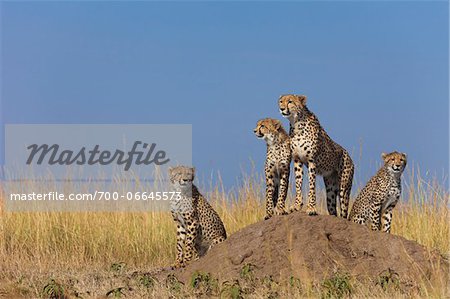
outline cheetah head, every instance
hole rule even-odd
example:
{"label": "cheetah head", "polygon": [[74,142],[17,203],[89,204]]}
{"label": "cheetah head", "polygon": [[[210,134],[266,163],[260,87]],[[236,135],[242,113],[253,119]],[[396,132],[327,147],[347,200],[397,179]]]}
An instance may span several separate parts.
{"label": "cheetah head", "polygon": [[282,126],[282,123],[278,120],[270,118],[266,118],[258,121],[256,126],[254,130],[253,130],[257,138],[264,139],[266,142],[271,143],[275,140],[282,130],[283,132],[284,130]]}
{"label": "cheetah head", "polygon": [[191,167],[183,166],[176,166],[178,167],[173,167],[169,168],[169,178],[171,183],[175,190],[183,192],[184,191],[188,191],[192,189],[192,186],[195,175],[195,168]]}
{"label": "cheetah head", "polygon": [[387,153],[382,153],[382,157],[384,161],[385,165],[388,169],[389,170],[394,173],[399,173],[401,174],[404,170],[406,166],[407,161],[407,157],[405,153],[393,152],[392,153],[385,154]]}
{"label": "cheetah head", "polygon": [[289,95],[284,95],[280,96],[278,103],[279,105],[279,110],[283,117],[288,118],[292,117],[299,113],[306,105],[306,98],[308,98],[304,95],[299,95],[287,94]]}

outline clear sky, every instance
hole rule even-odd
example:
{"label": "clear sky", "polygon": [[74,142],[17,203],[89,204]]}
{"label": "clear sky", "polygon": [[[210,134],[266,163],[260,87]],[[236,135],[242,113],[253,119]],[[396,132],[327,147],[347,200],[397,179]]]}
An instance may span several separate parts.
{"label": "clear sky", "polygon": [[310,108],[318,117],[330,136],[350,152],[358,166],[355,177],[364,180],[373,174],[380,161],[380,153],[396,150],[408,153],[410,165],[419,164],[422,174],[449,176],[449,113],[448,2],[361,2],[235,2],[229,3],[181,2],[5,2],[1,2],[2,64],[1,118],[3,123],[187,123],[193,124],[193,160],[202,178],[220,171],[227,187],[238,184],[242,170],[247,173],[253,160],[258,171],[262,172],[266,146],[252,134],[257,119],[267,117],[281,118],[276,104],[280,94],[291,93],[307,94]]}

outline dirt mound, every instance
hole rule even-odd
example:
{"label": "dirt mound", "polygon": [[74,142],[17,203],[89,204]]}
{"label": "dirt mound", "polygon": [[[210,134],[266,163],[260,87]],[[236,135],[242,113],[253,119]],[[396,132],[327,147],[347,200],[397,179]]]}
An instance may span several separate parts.
{"label": "dirt mound", "polygon": [[252,265],[255,276],[262,277],[270,275],[275,279],[282,280],[294,277],[303,281],[318,282],[338,272],[347,273],[359,279],[376,279],[386,272],[395,273],[404,281],[417,282],[434,278],[435,275],[448,275],[449,267],[448,262],[436,252],[430,252],[424,247],[415,242],[394,235],[378,232],[373,232],[363,226],[335,217],[322,215],[313,217],[299,212],[284,216],[276,216],[266,221],[262,221],[249,226],[230,236],[225,242],[214,247],[207,255],[192,263],[184,269],[172,271],[175,276],[182,281],[188,281],[196,270],[209,273],[220,280],[238,279],[244,266]]}

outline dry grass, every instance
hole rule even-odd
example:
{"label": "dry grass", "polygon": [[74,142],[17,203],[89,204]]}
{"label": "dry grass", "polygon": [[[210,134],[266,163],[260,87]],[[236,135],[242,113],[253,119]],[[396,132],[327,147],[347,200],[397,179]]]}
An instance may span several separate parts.
{"label": "dry grass", "polygon": [[[149,270],[155,267],[168,265],[173,262],[175,254],[175,227],[168,212],[154,212],[130,213],[110,212],[46,213],[42,212],[26,213],[6,212],[3,207],[0,211],[0,296],[21,295],[27,297],[52,297],[43,293],[44,287],[52,278],[64,282],[66,289],[70,289],[73,297],[78,293],[84,297],[105,295],[104,290],[113,290],[124,283],[124,277],[129,278],[126,288],[114,291],[111,296],[129,292],[128,288],[133,288],[133,294],[128,297],[168,296],[176,292],[161,286],[149,288],[141,281],[147,278],[137,278],[137,286],[131,287],[130,277],[125,274],[135,270]],[[449,193],[437,183],[427,184],[418,177],[412,176],[401,204],[394,210],[393,233],[418,242],[431,250],[438,250],[441,254],[448,256],[450,243],[449,236]],[[229,233],[232,233],[263,218],[264,210],[263,204],[264,184],[258,176],[254,175],[245,178],[236,192],[225,193],[220,186],[211,188],[207,196],[221,216]],[[321,288],[293,292],[288,286],[275,292],[280,296],[311,297],[323,296]],[[424,288],[421,293],[433,297],[445,296],[446,290],[441,285],[441,289],[431,288]],[[375,295],[366,287],[356,287],[352,296],[369,298]],[[377,292],[377,297],[387,297],[408,296],[403,293],[390,290],[383,293]],[[263,289],[252,293],[256,298],[268,296]],[[197,296],[184,292],[182,296]],[[324,213],[323,204],[320,212]]]}

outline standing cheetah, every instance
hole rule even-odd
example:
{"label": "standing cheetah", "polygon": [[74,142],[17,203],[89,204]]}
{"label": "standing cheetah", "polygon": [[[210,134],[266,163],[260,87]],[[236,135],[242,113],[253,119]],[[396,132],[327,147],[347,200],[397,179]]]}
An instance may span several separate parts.
{"label": "standing cheetah", "polygon": [[349,220],[357,223],[364,224],[370,220],[372,230],[381,230],[384,232],[390,233],[392,217],[392,210],[396,205],[401,194],[401,177],[407,162],[406,154],[395,152],[387,154],[383,153],[382,157],[384,161],[384,165],[379,170],[376,175],[371,178],[357,197],[350,213]]}
{"label": "standing cheetah", "polygon": [[291,149],[294,162],[294,168],[296,179],[296,198],[294,206],[291,210],[300,210],[302,206],[302,194],[303,164],[307,164],[309,175],[309,188],[307,212],[310,215],[316,215],[316,196],[315,192],[316,176],[318,174],[323,176],[324,181],[327,193],[327,207],[329,214],[337,216],[337,211],[336,204],[338,194],[340,199],[340,217],[347,218],[349,199],[351,190],[354,171],[354,165],[350,156],[346,150],[332,140],[321,126],[318,119],[306,106],[306,96],[302,95],[282,95],[279,100],[279,108],[282,115],[290,120],[290,127]]}
{"label": "standing cheetah", "polygon": [[279,215],[286,214],[285,209],[285,205],[289,184],[290,165],[291,159],[290,139],[279,120],[268,118],[266,118],[258,121],[254,132],[257,137],[265,140],[267,145],[267,155],[265,165],[266,191],[266,214],[265,219],[269,219],[273,214],[273,210],[275,206],[275,214]]}
{"label": "standing cheetah", "polygon": [[171,200],[171,211],[173,219],[177,225],[177,253],[176,262],[174,267],[184,267],[188,262],[205,254],[213,246],[224,241],[227,237],[225,228],[219,216],[216,212],[201,194],[193,183],[195,172],[194,168],[183,166],[179,166],[169,169],[169,176],[172,186],[175,191],[180,192],[180,198],[176,200]]}

